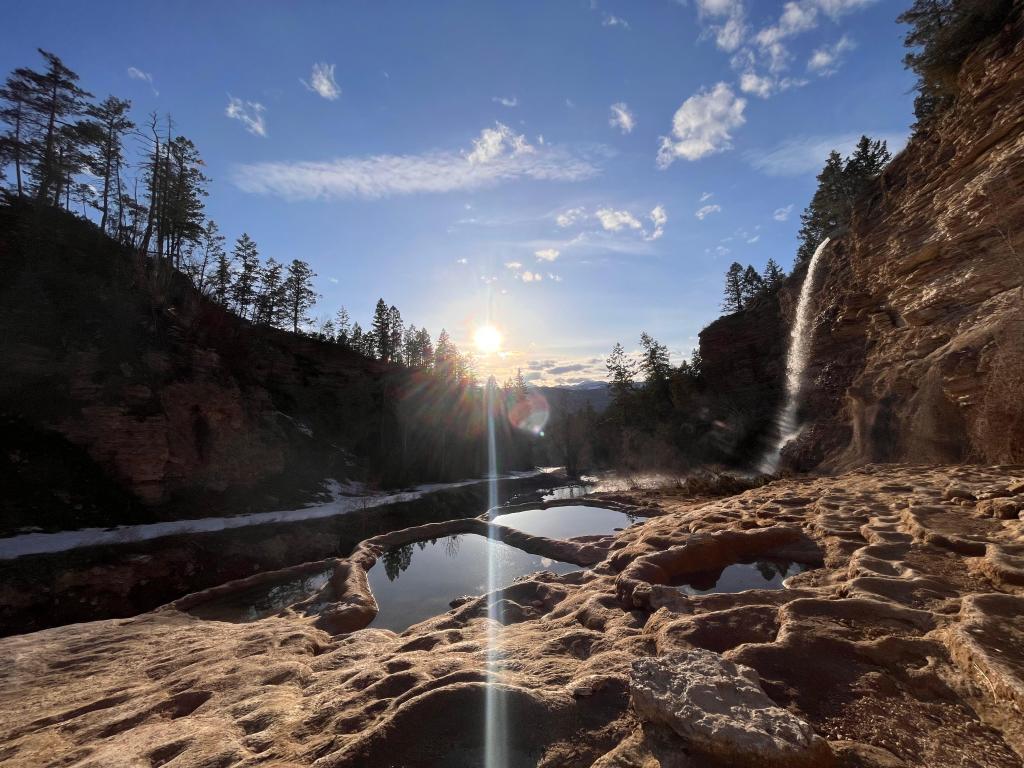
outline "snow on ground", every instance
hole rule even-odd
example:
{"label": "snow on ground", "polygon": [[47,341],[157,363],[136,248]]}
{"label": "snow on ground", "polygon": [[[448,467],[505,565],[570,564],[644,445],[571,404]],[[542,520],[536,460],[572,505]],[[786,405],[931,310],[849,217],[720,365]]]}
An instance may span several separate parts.
{"label": "snow on ground", "polygon": [[[366,494],[361,484],[328,480],[325,487],[332,497],[331,501],[298,509],[244,514],[235,516],[189,519],[111,528],[90,528],[49,533],[28,533],[0,539],[0,560],[8,560],[27,555],[55,553],[90,546],[120,544],[148,540],[173,535],[211,532],[271,523],[288,523],[335,516],[375,507],[414,500],[430,493],[489,481],[477,478],[447,483],[424,484],[401,492]],[[537,470],[500,475],[498,479],[520,479],[552,472],[557,468],[542,468]],[[361,495],[349,495],[355,490]]]}

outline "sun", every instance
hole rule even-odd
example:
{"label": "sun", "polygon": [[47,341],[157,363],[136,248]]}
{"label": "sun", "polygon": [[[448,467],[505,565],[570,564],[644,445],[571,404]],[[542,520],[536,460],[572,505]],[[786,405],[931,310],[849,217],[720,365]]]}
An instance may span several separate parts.
{"label": "sun", "polygon": [[483,354],[493,354],[500,350],[502,342],[502,336],[499,330],[492,325],[488,325],[479,326],[474,333],[473,339],[476,349]]}

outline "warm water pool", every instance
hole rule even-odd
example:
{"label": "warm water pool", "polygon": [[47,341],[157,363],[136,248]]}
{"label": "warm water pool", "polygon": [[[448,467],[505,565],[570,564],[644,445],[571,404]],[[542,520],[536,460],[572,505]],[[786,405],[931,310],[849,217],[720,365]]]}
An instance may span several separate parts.
{"label": "warm water pool", "polygon": [[231,594],[205,602],[188,609],[188,613],[202,619],[240,623],[252,622],[276,614],[284,608],[315,593],[326,585],[332,573],[332,568],[321,572],[299,576],[283,577],[278,581],[265,582]]}
{"label": "warm water pool", "polygon": [[522,531],[527,534],[555,539],[566,539],[579,536],[611,534],[636,522],[639,518],[619,511],[595,506],[569,505],[550,507],[546,509],[534,509],[500,515],[493,518],[493,522]]}
{"label": "warm water pool", "polygon": [[550,560],[474,534],[467,534],[407,545],[385,553],[368,573],[371,589],[381,610],[371,626],[400,632],[415,623],[447,611],[452,600],[465,595],[478,595],[487,591],[488,565],[488,552],[492,552],[497,568],[496,587],[505,586],[520,576],[542,570],[564,573],[580,569],[577,565]]}
{"label": "warm water pool", "polygon": [[748,563],[734,563],[719,571],[712,571],[695,574],[690,574],[674,583],[683,592],[693,595],[700,595],[712,593],[733,593],[753,589],[782,589],[784,579],[810,569],[813,566],[788,561],[772,560],[760,560]]}

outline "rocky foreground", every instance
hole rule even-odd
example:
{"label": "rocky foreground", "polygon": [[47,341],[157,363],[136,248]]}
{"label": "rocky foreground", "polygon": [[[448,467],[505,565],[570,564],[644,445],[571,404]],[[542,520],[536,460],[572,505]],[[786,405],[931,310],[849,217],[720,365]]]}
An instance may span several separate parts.
{"label": "rocky foreground", "polygon": [[[608,556],[592,569],[560,577],[539,573],[494,595],[499,623],[487,617],[486,598],[475,598],[400,635],[370,628],[333,636],[296,611],[250,624],[207,622],[169,608],[130,619],[79,624],[0,640],[0,765],[25,766],[473,766],[485,764],[485,734],[492,733],[492,753],[511,765],[687,768],[691,766],[973,766],[999,768],[1024,764],[1024,467],[871,466],[840,477],[785,480],[723,500],[697,502],[676,491],[638,492],[629,501],[656,506],[658,515],[598,544]],[[821,565],[789,580],[787,589],[689,597],[667,583],[693,572],[772,554]],[[485,727],[485,712],[499,713],[491,728]],[[488,655],[489,635],[498,650]]]}

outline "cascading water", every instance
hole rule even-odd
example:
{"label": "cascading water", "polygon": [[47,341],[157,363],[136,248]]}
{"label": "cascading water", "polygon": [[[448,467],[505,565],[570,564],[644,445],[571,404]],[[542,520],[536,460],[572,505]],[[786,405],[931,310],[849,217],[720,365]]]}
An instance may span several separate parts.
{"label": "cascading water", "polygon": [[810,355],[813,330],[813,300],[817,271],[821,255],[831,240],[827,236],[817,247],[809,262],[807,272],[801,288],[791,335],[786,367],[786,389],[784,405],[776,421],[778,433],[777,441],[762,459],[759,469],[762,473],[773,474],[777,469],[783,448],[798,435],[800,428],[797,417],[805,371]]}

